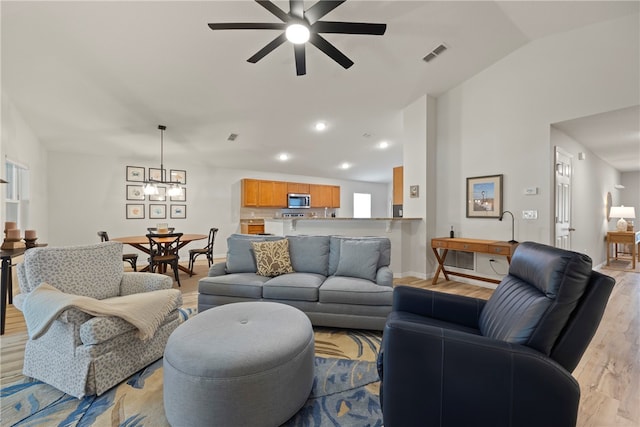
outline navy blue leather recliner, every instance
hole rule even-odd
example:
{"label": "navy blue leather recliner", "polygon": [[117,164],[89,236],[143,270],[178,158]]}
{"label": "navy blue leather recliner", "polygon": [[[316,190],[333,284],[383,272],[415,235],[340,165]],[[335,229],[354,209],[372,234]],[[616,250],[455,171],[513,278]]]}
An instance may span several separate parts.
{"label": "navy blue leather recliner", "polygon": [[596,331],[615,282],[613,278],[593,271],[591,259],[586,255],[531,242],[524,242],[516,249],[507,275],[498,286],[489,300],[484,300],[402,286],[394,290],[393,310],[386,322],[378,365],[381,381],[380,395],[385,427],[437,426],[442,427],[480,426],[546,427],[575,425],[580,395],[579,383],[571,375]]}

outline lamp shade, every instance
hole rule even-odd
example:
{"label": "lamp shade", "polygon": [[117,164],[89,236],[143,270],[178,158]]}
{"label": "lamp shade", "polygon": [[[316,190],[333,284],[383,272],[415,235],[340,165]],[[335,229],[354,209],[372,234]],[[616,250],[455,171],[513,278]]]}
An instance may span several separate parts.
{"label": "lamp shade", "polygon": [[610,212],[610,217],[615,218],[624,218],[635,219],[635,208],[633,207],[617,206],[612,206]]}

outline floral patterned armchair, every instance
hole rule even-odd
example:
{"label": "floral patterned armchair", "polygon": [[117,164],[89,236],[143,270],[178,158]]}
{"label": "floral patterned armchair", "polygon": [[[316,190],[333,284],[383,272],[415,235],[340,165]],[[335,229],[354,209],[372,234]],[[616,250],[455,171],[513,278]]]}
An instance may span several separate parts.
{"label": "floral patterned armchair", "polygon": [[[161,323],[152,338],[142,341],[137,335],[137,328],[121,318],[109,316],[94,317],[76,308],[69,308],[59,314],[45,333],[37,339],[29,339],[26,344],[23,371],[24,375],[38,379],[78,398],[88,395],[101,394],[162,356],[169,335],[179,324],[178,308],[181,304],[181,295],[171,310]],[[173,280],[166,276],[152,273],[124,272],[122,262],[122,242],[106,242],[87,246],[34,248],[25,253],[24,260],[17,268],[21,293],[14,298],[15,306],[22,311],[26,296],[44,281],[65,293],[89,297],[101,300],[114,297],[171,288]]]}

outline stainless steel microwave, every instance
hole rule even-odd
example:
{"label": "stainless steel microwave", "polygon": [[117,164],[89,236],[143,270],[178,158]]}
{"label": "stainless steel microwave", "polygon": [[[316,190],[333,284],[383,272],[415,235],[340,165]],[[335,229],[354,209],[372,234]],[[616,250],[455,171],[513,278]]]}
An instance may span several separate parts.
{"label": "stainless steel microwave", "polygon": [[300,194],[288,193],[288,208],[292,209],[301,208],[310,208],[310,194]]}

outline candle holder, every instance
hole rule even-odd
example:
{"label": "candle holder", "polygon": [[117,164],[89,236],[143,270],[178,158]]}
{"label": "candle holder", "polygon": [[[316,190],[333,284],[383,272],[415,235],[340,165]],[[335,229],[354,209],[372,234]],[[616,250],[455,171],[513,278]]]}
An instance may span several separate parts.
{"label": "candle holder", "polygon": [[[5,229],[5,237],[0,249],[5,250],[10,250],[24,248],[26,247],[25,243],[21,241],[20,235],[18,230],[17,233],[15,228],[10,229]],[[11,231],[11,233],[8,232]],[[8,236],[11,235],[11,237]]]}
{"label": "candle holder", "polygon": [[26,247],[27,248],[31,248],[36,247],[36,245],[37,237],[35,238],[25,238],[24,240]]}

